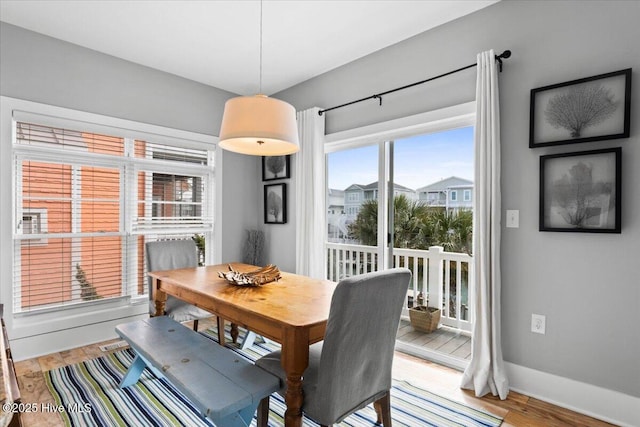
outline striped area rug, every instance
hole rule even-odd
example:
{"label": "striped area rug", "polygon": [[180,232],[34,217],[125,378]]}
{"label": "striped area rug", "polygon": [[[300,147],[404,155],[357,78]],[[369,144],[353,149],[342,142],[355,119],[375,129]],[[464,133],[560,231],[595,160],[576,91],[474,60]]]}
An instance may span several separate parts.
{"label": "striped area rug", "polygon": [[[66,425],[82,427],[129,426],[186,426],[190,427],[213,426],[208,420],[202,420],[190,402],[166,380],[157,378],[147,370],[136,384],[123,390],[117,386],[135,357],[133,350],[125,349],[95,359],[45,372],[45,380],[57,405],[66,408],[61,414]],[[391,393],[393,427],[450,426],[500,426],[501,418],[442,397],[402,381],[394,381]],[[346,419],[337,426],[370,427],[375,424],[376,417],[374,409],[369,405]],[[284,402],[281,396],[275,394],[271,397],[269,427],[283,427]],[[247,350],[236,350],[251,361],[270,351],[277,349],[278,345],[259,341]],[[318,427],[315,423],[305,418],[303,427]],[[215,330],[209,330],[203,333],[211,338],[216,336]]]}

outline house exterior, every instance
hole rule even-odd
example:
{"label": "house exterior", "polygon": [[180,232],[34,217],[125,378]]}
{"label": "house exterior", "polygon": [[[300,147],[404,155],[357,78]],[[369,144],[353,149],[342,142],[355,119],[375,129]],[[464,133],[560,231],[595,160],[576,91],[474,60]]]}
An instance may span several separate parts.
{"label": "house exterior", "polygon": [[[345,200],[344,202],[345,212],[347,216],[355,218],[358,214],[363,203],[369,200],[378,200],[378,181],[365,185],[353,184],[344,190]],[[417,196],[415,191],[399,184],[394,184],[394,196],[404,195],[411,200],[416,200]]]}
{"label": "house exterior", "polygon": [[444,208],[448,211],[456,211],[462,209],[473,209],[473,194],[474,188],[473,181],[453,176],[441,180],[435,183],[417,189],[418,199],[430,206]]}
{"label": "house exterior", "polygon": [[345,205],[345,190],[332,189],[328,189],[327,212],[328,215],[339,215],[344,213]]}
{"label": "house exterior", "polygon": [[327,238],[333,242],[341,242],[346,239],[348,232],[345,211],[345,190],[332,189],[330,188],[327,195]]}

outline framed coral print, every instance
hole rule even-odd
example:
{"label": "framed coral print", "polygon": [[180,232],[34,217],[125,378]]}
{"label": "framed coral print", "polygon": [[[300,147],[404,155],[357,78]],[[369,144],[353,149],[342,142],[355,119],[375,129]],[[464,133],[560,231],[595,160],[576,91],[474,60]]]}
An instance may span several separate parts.
{"label": "framed coral print", "polygon": [[280,156],[262,156],[262,181],[267,181],[290,178],[290,155],[284,155]]}
{"label": "framed coral print", "polygon": [[540,196],[539,231],[589,232],[596,233],[621,233],[621,147],[616,148],[540,156]]}
{"label": "framed coral print", "polygon": [[286,201],[286,183],[280,183],[278,184],[264,185],[264,220],[265,224],[285,224],[287,221],[287,216],[286,212],[287,208]]}
{"label": "framed coral print", "polygon": [[546,146],[630,137],[630,109],[632,68],[552,85],[531,90],[530,109],[530,127],[529,148]]}

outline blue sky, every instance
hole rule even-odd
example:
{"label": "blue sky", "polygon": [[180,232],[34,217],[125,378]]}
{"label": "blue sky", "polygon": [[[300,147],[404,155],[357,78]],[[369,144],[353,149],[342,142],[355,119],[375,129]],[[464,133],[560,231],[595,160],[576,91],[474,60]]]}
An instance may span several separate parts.
{"label": "blue sky", "polygon": [[[395,182],[415,190],[419,188],[449,177],[454,176],[473,180],[473,126],[437,133],[420,135],[396,140],[394,145],[395,161]],[[350,150],[346,150],[329,154],[328,161],[328,182],[330,188],[343,190],[353,183],[362,184],[368,184],[377,180],[378,162],[377,145]]]}

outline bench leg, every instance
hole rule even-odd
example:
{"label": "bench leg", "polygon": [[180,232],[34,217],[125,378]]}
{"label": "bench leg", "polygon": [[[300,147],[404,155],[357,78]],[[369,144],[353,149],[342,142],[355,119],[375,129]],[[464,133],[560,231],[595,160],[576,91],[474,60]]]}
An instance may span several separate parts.
{"label": "bench leg", "polygon": [[249,427],[256,411],[258,405],[250,405],[250,406],[240,410],[237,412],[221,419],[211,419],[217,427]]}
{"label": "bench leg", "polygon": [[119,384],[119,388],[125,388],[136,383],[139,379],[141,375],[145,368],[149,369],[157,378],[164,378],[164,374],[156,368],[139,354],[137,354],[134,360],[130,366],[127,372]]}
{"label": "bench leg", "polygon": [[136,383],[147,365],[144,359],[137,354],[135,358],[119,385],[119,388],[123,389],[127,387]]}
{"label": "bench leg", "polygon": [[248,330],[243,340],[241,347],[241,349],[246,349],[254,344],[256,337],[256,333]]}
{"label": "bench leg", "polygon": [[269,402],[270,396],[267,396],[260,401],[257,411],[257,422],[256,427],[268,427],[269,409]]}

